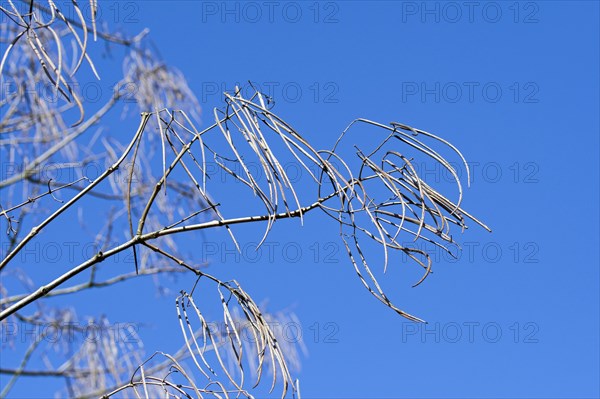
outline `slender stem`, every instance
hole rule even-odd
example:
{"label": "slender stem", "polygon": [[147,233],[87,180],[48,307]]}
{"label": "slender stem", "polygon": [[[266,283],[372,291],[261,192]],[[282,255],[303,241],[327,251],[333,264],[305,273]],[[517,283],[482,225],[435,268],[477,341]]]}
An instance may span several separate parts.
{"label": "slender stem", "polygon": [[14,375],[17,374],[21,376],[49,377],[84,377],[97,372],[96,370],[66,370],[62,371],[48,370],[24,370],[5,368],[0,368],[0,374]]}
{"label": "slender stem", "polygon": [[328,196],[320,199],[312,204],[289,212],[285,212],[273,215],[272,214],[251,216],[221,220],[213,220],[198,224],[175,227],[156,231],[139,236],[141,241],[144,241],[167,235],[188,231],[197,230],[214,227],[218,227],[235,224],[255,222],[262,221],[266,221],[274,219],[279,219],[301,217],[303,213],[307,212],[317,207],[327,200],[336,195],[336,193],[333,193]]}
{"label": "slender stem", "polygon": [[60,186],[52,190],[50,187],[51,182],[49,180],[47,183],[48,187],[48,191],[44,192],[43,193],[33,197],[30,197],[25,201],[8,209],[0,211],[0,216],[7,216],[11,212],[19,208],[32,203],[45,196],[50,195],[54,197],[54,193],[64,188],[72,186],[83,180],[87,178],[81,178],[77,180]]}
{"label": "slender stem", "polygon": [[[167,267],[163,268],[155,268],[143,269],[138,273],[133,272],[119,275],[109,279],[100,282],[90,281],[83,283],[60,289],[53,290],[45,295],[47,297],[52,297],[70,294],[92,288],[102,288],[128,280],[139,276],[154,275],[164,273],[169,273],[186,272],[188,271],[178,267]],[[0,300],[0,306],[16,302],[25,298],[28,294],[21,294],[8,297]]]}

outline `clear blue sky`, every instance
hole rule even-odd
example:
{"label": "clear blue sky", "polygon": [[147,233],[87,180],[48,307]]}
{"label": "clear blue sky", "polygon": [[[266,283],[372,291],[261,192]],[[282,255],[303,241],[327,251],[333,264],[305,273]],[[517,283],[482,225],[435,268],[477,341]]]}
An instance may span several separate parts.
{"label": "clear blue sky", "polygon": [[[459,261],[448,261],[443,255],[434,266],[435,273],[417,288],[409,287],[416,277],[414,266],[395,265],[383,281],[388,292],[400,306],[429,321],[428,325],[412,325],[376,301],[363,289],[343,251],[335,227],[319,215],[308,218],[302,229],[297,221],[283,222],[268,239],[277,246],[273,261],[263,254],[260,262],[223,262],[217,257],[210,258],[213,274],[233,275],[259,302],[268,298],[270,310],[292,307],[303,324],[303,335],[308,351],[299,374],[303,398],[484,398],[599,398],[599,171],[599,8],[597,2],[459,2],[311,2],[237,3],[178,1],[149,1],[116,4],[122,29],[133,34],[145,26],[164,59],[182,71],[203,106],[204,124],[210,123],[212,107],[218,104],[217,89],[232,89],[236,82],[251,80],[273,93],[279,113],[321,148],[329,147],[352,118],[363,117],[383,122],[398,121],[441,135],[458,146],[475,168],[473,186],[466,191],[465,208],[493,228],[491,235],[474,226],[456,239],[465,244]],[[135,283],[139,301],[154,300],[156,312],[172,323],[174,311],[171,298],[156,299],[149,285]],[[102,310],[120,320],[150,321],[152,315],[139,312],[134,320],[120,306],[119,287],[106,301]],[[166,342],[151,329],[142,329],[149,353]],[[286,262],[285,246],[295,245],[303,251],[297,263]],[[261,232],[241,231],[242,240],[253,241]],[[431,179],[445,179],[439,170],[428,171]],[[358,144],[367,144],[369,137],[356,135]],[[213,196],[227,195],[226,185]],[[229,240],[212,240],[231,248]],[[16,385],[15,395],[29,387]],[[320,251],[315,262],[315,242]]]}

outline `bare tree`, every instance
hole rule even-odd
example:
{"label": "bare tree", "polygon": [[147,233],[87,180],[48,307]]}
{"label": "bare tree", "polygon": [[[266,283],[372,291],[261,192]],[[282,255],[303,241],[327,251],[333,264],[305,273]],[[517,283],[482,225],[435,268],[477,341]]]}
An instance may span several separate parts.
{"label": "bare tree", "polygon": [[[162,61],[145,38],[146,30],[131,38],[112,29],[98,19],[96,0],[84,6],[73,0],[68,12],[52,1],[8,2],[0,7],[3,16],[1,41],[5,46],[0,66],[3,95],[0,105],[0,152],[6,172],[1,178],[1,220],[6,231],[0,265],[0,322],[7,330],[14,323],[54,327],[43,330],[46,335],[62,329],[81,328],[76,310],[49,304],[50,297],[75,296],[84,291],[103,288],[143,276],[165,277],[177,274],[193,276],[195,283],[176,297],[175,304],[183,340],[179,352],[145,355],[141,341],[125,342],[110,334],[98,340],[53,342],[59,353],[41,355],[48,367],[40,369],[28,367],[30,358],[43,346],[42,336],[26,347],[19,342],[8,342],[23,353],[20,365],[0,365],[0,373],[10,376],[0,395],[5,398],[20,375],[63,378],[66,387],[58,395],[73,397],[250,397],[265,378],[269,392],[279,386],[282,396],[300,394],[297,382],[292,376],[301,346],[281,340],[273,320],[295,320],[292,312],[265,313],[235,279],[227,282],[207,272],[204,264],[180,249],[177,239],[210,229],[225,229],[236,247],[236,225],[255,224],[261,245],[279,219],[303,219],[306,214],[320,211],[339,226],[339,235],[360,280],[371,294],[403,317],[416,322],[423,321],[396,306],[383,291],[376,276],[379,268],[385,271],[392,253],[405,253],[423,272],[416,286],[430,274],[432,263],[427,251],[401,245],[401,237],[424,240],[448,251],[453,227],[464,230],[468,219],[490,230],[460,207],[463,190],[457,164],[469,168],[458,148],[436,135],[396,122],[385,124],[361,118],[351,122],[330,149],[315,149],[306,138],[273,111],[273,100],[256,89],[248,95],[240,88],[224,95],[224,105],[213,110],[213,123],[199,127],[199,104],[182,75]],[[53,278],[42,282],[30,265],[20,265],[17,258],[48,226],[59,224],[70,229],[78,228],[77,212],[90,208],[107,210],[105,224],[94,231],[95,254],[81,262],[52,268]],[[104,105],[87,104],[76,77],[102,74],[90,56],[98,44],[114,58],[115,49],[123,49],[123,75]],[[416,156],[441,165],[455,180],[455,199],[451,199],[421,179],[414,164]],[[223,319],[218,330],[195,300],[198,285],[213,286]],[[231,185],[232,196],[213,199],[208,167],[216,167],[240,183]],[[121,253],[133,253],[135,268],[104,277],[102,262]],[[108,114],[120,110],[124,119],[139,118],[137,130],[112,133],[107,129]],[[282,166],[293,161],[310,177],[310,183],[297,188]],[[378,138],[370,148],[358,148],[352,136],[359,126]],[[367,257],[373,242],[383,251],[383,264],[374,269]],[[75,177],[63,182],[47,170],[69,169]],[[108,318],[98,316],[94,321],[99,328],[111,329]],[[89,164],[103,165],[97,177],[87,173]],[[87,276],[85,282],[75,283],[75,276]],[[238,206],[242,202],[252,204],[248,209]],[[78,226],[88,230],[96,226]]]}

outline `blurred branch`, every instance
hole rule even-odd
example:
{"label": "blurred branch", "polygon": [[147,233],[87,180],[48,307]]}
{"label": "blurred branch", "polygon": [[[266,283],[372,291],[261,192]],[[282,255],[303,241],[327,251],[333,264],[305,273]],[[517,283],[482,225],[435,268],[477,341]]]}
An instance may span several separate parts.
{"label": "blurred branch", "polygon": [[[76,293],[91,288],[101,288],[113,285],[117,283],[123,282],[138,276],[145,276],[169,273],[182,273],[187,271],[177,267],[157,267],[155,268],[147,268],[141,269],[138,273],[134,272],[119,275],[103,281],[90,281],[65,288],[49,291],[45,296],[46,298]],[[1,306],[17,302],[27,297],[27,294],[22,294],[3,298],[0,302],[0,306]]]}

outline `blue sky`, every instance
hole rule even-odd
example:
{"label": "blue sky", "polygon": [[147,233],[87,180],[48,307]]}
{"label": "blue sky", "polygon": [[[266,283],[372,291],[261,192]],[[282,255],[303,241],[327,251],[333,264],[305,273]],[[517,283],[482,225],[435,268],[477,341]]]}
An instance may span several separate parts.
{"label": "blue sky", "polygon": [[[397,121],[438,134],[458,146],[473,167],[473,185],[465,192],[464,208],[494,229],[491,234],[473,225],[462,235],[454,235],[464,246],[457,262],[440,255],[432,276],[416,289],[410,286],[418,277],[413,266],[394,265],[382,281],[399,306],[430,322],[426,325],[411,324],[373,299],[361,285],[343,251],[335,225],[319,214],[308,216],[302,228],[296,220],[279,223],[268,240],[275,247],[273,260],[263,253],[258,261],[232,261],[234,255],[209,257],[213,274],[232,275],[259,301],[268,300],[270,310],[292,308],[302,322],[308,356],[303,357],[299,376],[304,398],[482,398],[599,398],[599,260],[598,256],[599,8],[597,2],[415,2],[238,2],[148,1],[115,3],[110,11],[124,31],[135,33],[145,26],[164,60],[181,71],[200,101],[203,126],[211,122],[212,109],[221,100],[216,91],[250,80],[271,91],[279,113],[318,147],[329,148],[349,121],[360,116],[385,123]],[[175,320],[172,297],[157,299],[148,283],[135,282],[126,288],[116,288],[99,309],[121,320],[136,321],[152,320],[152,313],[163,314],[166,322]],[[130,304],[154,301],[153,310],[138,311],[134,320],[119,305],[131,288],[139,292]],[[148,352],[161,348],[164,338],[151,329],[142,330]],[[243,242],[256,241],[262,229],[239,229]],[[446,177],[440,170],[424,169],[430,179],[443,182]],[[300,248],[302,256],[294,263],[282,248]],[[219,232],[210,242],[233,247]],[[370,135],[355,135],[357,145],[369,145]],[[211,193],[216,197],[228,195],[226,184]],[[23,384],[15,386],[14,398],[30,389]]]}

